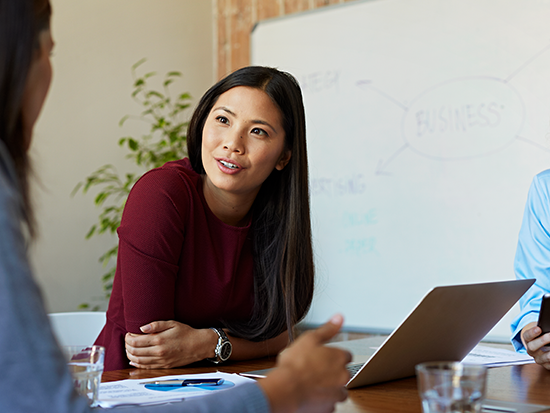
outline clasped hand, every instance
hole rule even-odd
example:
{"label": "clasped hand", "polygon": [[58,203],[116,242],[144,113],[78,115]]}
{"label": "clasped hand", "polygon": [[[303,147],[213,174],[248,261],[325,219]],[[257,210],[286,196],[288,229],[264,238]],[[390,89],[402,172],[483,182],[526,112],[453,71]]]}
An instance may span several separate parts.
{"label": "clasped hand", "polygon": [[[185,365],[214,356],[215,338],[215,333],[208,329],[195,329],[185,324],[171,320],[169,321],[156,321],[140,327],[144,334],[126,333],[125,342],[126,353],[131,365],[138,368],[146,369],[171,368]],[[203,345],[209,340],[213,342],[212,346]]]}

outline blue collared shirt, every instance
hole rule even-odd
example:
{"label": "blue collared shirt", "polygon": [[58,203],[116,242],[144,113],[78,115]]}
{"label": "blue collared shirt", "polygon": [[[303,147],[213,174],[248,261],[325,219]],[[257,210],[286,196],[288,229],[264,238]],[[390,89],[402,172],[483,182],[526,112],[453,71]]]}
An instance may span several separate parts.
{"label": "blue collared shirt", "polygon": [[535,278],[536,282],[523,296],[520,300],[520,314],[511,323],[512,334],[511,340],[517,352],[526,352],[520,336],[522,328],[532,322],[537,322],[542,296],[546,293],[550,293],[550,170],[546,170],[535,176],[530,188],[520,231],[514,264],[515,273],[517,279]]}

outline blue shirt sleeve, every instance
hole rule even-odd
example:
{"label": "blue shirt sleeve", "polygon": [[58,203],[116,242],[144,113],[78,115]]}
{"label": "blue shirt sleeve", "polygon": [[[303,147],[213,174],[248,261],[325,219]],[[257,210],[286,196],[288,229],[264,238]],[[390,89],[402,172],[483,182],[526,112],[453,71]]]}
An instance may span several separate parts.
{"label": "blue shirt sleeve", "polygon": [[535,177],[530,188],[520,231],[514,264],[514,268],[517,279],[536,279],[535,283],[523,296],[520,300],[520,314],[511,323],[512,334],[511,340],[517,352],[526,352],[521,339],[520,334],[523,327],[532,322],[537,322],[542,296],[546,293],[550,293],[550,170],[546,170]]}

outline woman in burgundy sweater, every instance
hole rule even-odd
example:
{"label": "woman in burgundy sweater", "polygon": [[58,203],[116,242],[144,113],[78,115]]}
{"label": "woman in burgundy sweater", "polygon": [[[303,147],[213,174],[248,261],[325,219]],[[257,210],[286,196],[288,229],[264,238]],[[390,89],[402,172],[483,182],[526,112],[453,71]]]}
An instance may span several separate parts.
{"label": "woman in burgundy sweater", "polygon": [[107,347],[105,370],[127,368],[131,365],[140,368],[171,368],[206,359],[219,363],[229,359],[249,359],[278,353],[288,344],[295,324],[304,317],[311,303],[313,291],[313,273],[304,108],[300,89],[295,79],[287,73],[264,67],[247,67],[234,72],[213,86],[202,98],[190,122],[188,133],[188,159],[168,163],[147,173],[136,183],[129,196],[118,232],[119,248],[116,273],[105,326],[96,342]]}

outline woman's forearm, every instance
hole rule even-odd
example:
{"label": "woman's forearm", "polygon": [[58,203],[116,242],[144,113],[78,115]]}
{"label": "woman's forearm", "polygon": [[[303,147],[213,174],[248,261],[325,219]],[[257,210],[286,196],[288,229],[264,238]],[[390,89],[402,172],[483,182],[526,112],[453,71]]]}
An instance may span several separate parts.
{"label": "woman's forearm", "polygon": [[230,359],[233,360],[242,360],[259,358],[278,354],[289,345],[289,340],[288,331],[285,331],[275,338],[260,342],[256,342],[234,337],[227,333],[232,345],[233,350]]}
{"label": "woman's forearm", "polygon": [[[217,333],[210,329],[194,329],[184,324],[172,320],[168,321],[158,321],[142,326],[141,331],[146,334],[126,334],[125,343],[126,354],[132,365],[138,368],[170,368],[182,366],[201,360],[215,357],[215,350],[218,339]],[[233,349],[230,359],[235,360],[242,360],[258,358],[277,354],[288,345],[288,334],[286,331],[275,338],[261,342],[254,342],[229,336]]]}

